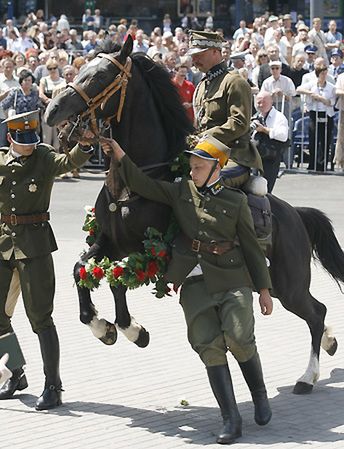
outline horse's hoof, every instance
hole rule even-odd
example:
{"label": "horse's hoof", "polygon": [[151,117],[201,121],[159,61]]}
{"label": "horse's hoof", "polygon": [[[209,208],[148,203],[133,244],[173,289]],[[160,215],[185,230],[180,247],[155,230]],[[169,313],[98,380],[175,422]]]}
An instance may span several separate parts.
{"label": "horse's hoof", "polygon": [[327,353],[331,356],[332,356],[336,353],[338,346],[338,344],[336,338],[335,339],[334,337],[333,342],[330,348],[326,350]]}
{"label": "horse's hoof", "polygon": [[117,340],[117,330],[114,324],[110,323],[111,322],[106,321],[106,334],[102,337],[98,339],[101,341],[106,345],[114,345]]}
{"label": "horse's hoof", "polygon": [[313,387],[313,386],[314,385],[303,382],[297,382],[294,387],[293,392],[295,394],[301,395],[304,394],[308,394],[312,393]]}
{"label": "horse's hoof", "polygon": [[134,343],[139,347],[143,348],[147,346],[148,346],[150,340],[150,336],[148,331],[143,327],[140,330],[139,335],[137,339]]}

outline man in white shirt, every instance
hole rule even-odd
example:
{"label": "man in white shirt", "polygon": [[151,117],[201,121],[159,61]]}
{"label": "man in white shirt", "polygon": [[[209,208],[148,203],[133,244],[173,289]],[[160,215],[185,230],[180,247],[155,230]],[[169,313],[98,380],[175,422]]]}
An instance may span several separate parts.
{"label": "man in white shirt", "polygon": [[344,72],[338,76],[335,87],[336,89],[336,93],[338,100],[336,106],[339,110],[339,117],[337,129],[337,140],[336,144],[335,151],[334,161],[336,168],[340,169],[344,172]]}
{"label": "man in white shirt", "polygon": [[271,71],[272,75],[266,79],[264,81],[261,88],[261,91],[269,92],[272,96],[275,107],[281,112],[289,119],[290,106],[290,102],[291,98],[296,95],[295,87],[293,82],[288,76],[281,75],[282,63],[281,61],[270,61],[269,64]]}
{"label": "man in white shirt", "polygon": [[[11,89],[20,87],[18,80],[13,76],[14,68],[14,64],[11,58],[6,58],[1,61],[3,72],[0,76],[0,101],[4,100]],[[7,136],[7,125],[2,123],[7,117],[7,114],[1,106],[0,109],[0,147],[8,145]]]}
{"label": "man in white shirt", "polygon": [[298,33],[296,38],[295,41],[297,41],[293,46],[292,51],[292,55],[293,57],[301,53],[301,54],[305,52],[305,47],[310,44],[310,39],[309,41],[308,33],[309,29],[308,28],[305,24],[301,24],[298,29]]}
{"label": "man in white shirt", "polygon": [[278,17],[273,15],[271,15],[268,20],[269,26],[266,30],[264,37],[264,45],[266,49],[270,44],[272,44],[274,40],[274,31],[279,28]]}
{"label": "man in white shirt", "polygon": [[132,53],[142,52],[143,53],[147,53],[149,48],[149,47],[144,41],[144,33],[142,29],[138,29],[136,33],[136,38],[134,42],[133,47]]}
{"label": "man in white shirt", "polygon": [[318,50],[317,55],[318,57],[322,57],[324,58],[327,65],[328,65],[327,48],[327,39],[325,33],[321,29],[321,19],[319,18],[314,18],[313,21],[313,27],[309,33],[309,38],[312,43],[317,46]]}
{"label": "man in white shirt", "polygon": [[287,144],[289,131],[287,118],[273,106],[273,100],[271,94],[265,91],[261,91],[256,98],[256,105],[258,113],[253,118],[251,127],[254,131],[252,138],[256,141],[258,150],[262,159],[264,172],[264,176],[268,182],[268,192],[271,193],[278,175],[282,154]]}

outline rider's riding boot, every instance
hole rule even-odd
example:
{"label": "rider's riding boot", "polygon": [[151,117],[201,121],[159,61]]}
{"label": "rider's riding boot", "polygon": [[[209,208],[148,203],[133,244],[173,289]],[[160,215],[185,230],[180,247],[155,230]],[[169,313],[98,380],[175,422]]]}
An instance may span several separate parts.
{"label": "rider's riding boot", "polygon": [[12,398],[15,391],[19,391],[23,390],[28,387],[27,380],[23,368],[19,368],[12,371],[12,377],[5,382],[0,389],[0,400]]}
{"label": "rider's riding boot", "polygon": [[256,352],[254,356],[249,360],[247,362],[239,363],[239,365],[243,374],[247,384],[250,390],[253,401],[255,408],[255,420],[258,425],[266,425],[270,421],[272,414],[268,399],[263,377],[262,369],[260,361],[259,354]]}
{"label": "rider's riding boot", "polygon": [[59,341],[55,326],[52,326],[42,331],[38,334],[42,356],[45,378],[45,385],[42,394],[36,402],[35,410],[44,410],[54,408],[62,404],[61,396],[62,386],[59,371]]}
{"label": "rider's riding boot", "polygon": [[242,433],[242,420],[238,410],[234,394],[230,372],[227,363],[226,365],[212,366],[207,367],[207,373],[212,390],[220,408],[223,420],[223,427],[216,440],[220,444],[233,444],[237,438],[241,437]]}

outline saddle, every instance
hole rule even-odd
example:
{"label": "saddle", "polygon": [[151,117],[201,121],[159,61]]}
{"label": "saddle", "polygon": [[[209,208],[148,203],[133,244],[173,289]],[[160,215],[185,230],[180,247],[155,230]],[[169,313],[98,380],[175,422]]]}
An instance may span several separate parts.
{"label": "saddle", "polygon": [[267,196],[267,182],[262,176],[252,176],[251,174],[249,181],[246,182],[242,188],[247,197],[253,220],[256,234],[259,243],[264,252],[266,253],[267,249],[272,243],[272,215],[270,202]]}

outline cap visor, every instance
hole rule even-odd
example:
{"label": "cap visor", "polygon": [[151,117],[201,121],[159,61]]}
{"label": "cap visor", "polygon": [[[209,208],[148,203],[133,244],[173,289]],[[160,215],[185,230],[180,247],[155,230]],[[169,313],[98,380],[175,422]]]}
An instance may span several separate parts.
{"label": "cap visor", "polygon": [[184,153],[186,153],[190,155],[190,156],[193,155],[201,158],[204,159],[212,161],[216,161],[219,160],[215,158],[210,155],[206,152],[202,150],[185,150]]}
{"label": "cap visor", "polygon": [[188,50],[186,54],[187,56],[191,56],[196,54],[201,53],[209,49],[209,48],[202,49],[200,48],[192,48]]}
{"label": "cap visor", "polygon": [[38,135],[35,131],[29,131],[25,132],[10,132],[10,134],[14,143],[21,145],[34,145],[40,143],[40,139]]}

